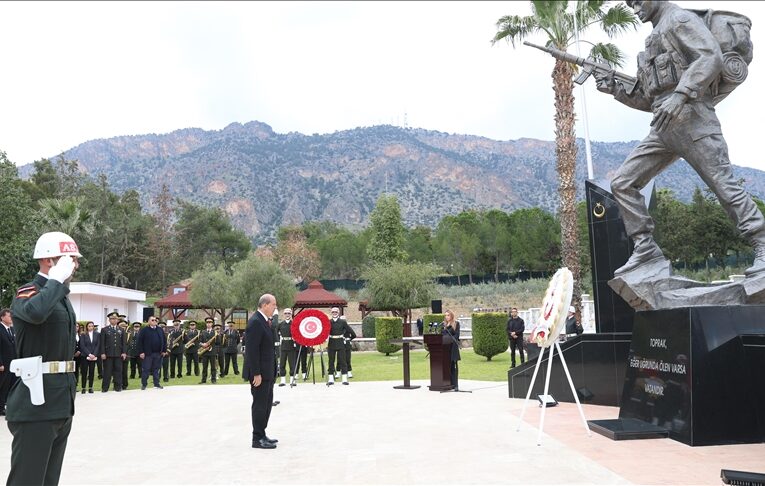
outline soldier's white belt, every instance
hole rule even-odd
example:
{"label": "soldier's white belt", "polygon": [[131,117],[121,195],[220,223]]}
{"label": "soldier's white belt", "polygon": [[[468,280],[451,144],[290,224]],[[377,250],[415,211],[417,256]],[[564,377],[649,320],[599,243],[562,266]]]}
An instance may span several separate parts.
{"label": "soldier's white belt", "polygon": [[330,335],[329,337],[333,339],[342,339],[345,337],[341,335],[339,336],[334,336]]}
{"label": "soldier's white belt", "polygon": [[50,362],[42,362],[42,373],[45,374],[66,373],[75,371],[75,361],[52,361]]}
{"label": "soldier's white belt", "polygon": [[294,340],[290,337],[282,337],[281,339],[284,341],[291,341]]}
{"label": "soldier's white belt", "polygon": [[10,370],[20,377],[25,386],[30,390],[30,399],[33,405],[41,405],[45,404],[42,374],[51,374],[73,372],[75,368],[74,361],[60,361],[42,362],[42,356],[37,356],[33,357],[14,359],[10,364]]}

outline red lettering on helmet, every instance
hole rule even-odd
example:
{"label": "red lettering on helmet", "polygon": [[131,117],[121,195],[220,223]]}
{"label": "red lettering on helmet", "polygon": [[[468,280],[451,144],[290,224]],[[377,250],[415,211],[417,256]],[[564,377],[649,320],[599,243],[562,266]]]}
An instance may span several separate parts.
{"label": "red lettering on helmet", "polygon": [[67,242],[59,242],[60,252],[63,253],[79,253],[78,248],[75,242],[71,241]]}

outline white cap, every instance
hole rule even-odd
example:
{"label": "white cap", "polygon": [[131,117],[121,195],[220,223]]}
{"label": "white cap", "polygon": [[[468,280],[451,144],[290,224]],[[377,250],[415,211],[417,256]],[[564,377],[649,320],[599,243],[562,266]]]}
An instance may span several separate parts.
{"label": "white cap", "polygon": [[568,311],[571,313],[575,313],[575,307],[573,306],[569,306]]}
{"label": "white cap", "polygon": [[51,258],[66,255],[78,257],[82,257],[73,238],[66,234],[61,232],[48,232],[40,236],[37,241],[35,247],[33,257],[35,259]]}

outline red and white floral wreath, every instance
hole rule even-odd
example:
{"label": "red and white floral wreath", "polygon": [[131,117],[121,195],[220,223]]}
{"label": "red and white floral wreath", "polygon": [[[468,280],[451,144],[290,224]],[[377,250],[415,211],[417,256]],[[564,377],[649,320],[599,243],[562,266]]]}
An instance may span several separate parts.
{"label": "red and white floral wreath", "polygon": [[548,287],[543,301],[541,314],[536,325],[532,330],[528,342],[535,342],[541,347],[550,347],[564,329],[567,315],[567,309],[571,302],[573,291],[573,274],[565,267],[558,270],[554,275]]}

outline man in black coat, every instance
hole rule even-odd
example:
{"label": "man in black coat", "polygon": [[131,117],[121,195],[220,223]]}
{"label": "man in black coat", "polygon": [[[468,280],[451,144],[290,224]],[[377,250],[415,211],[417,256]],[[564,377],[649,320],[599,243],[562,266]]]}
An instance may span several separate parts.
{"label": "man in black coat", "polygon": [[148,383],[148,376],[151,374],[153,378],[154,387],[159,389],[163,388],[160,382],[160,370],[162,358],[166,356],[167,346],[166,336],[163,330],[158,327],[158,318],[152,315],[148,320],[149,325],[144,327],[139,331],[138,338],[138,348],[139,356],[142,361],[141,390],[145,390]]}
{"label": "man in black coat", "polygon": [[520,355],[521,365],[525,362],[523,343],[523,336],[525,328],[525,324],[522,318],[519,317],[517,308],[512,308],[507,324],[506,330],[510,344],[511,356],[511,367],[516,367],[516,348]]}
{"label": "man in black coat", "polygon": [[274,333],[271,326],[271,318],[277,305],[275,297],[269,294],[265,294],[259,298],[258,309],[249,320],[245,334],[245,351],[243,371],[243,378],[250,382],[253,400],[251,409],[253,430],[252,443],[252,448],[275,449],[278,441],[267,437],[266,431],[273,403],[273,390],[276,373],[276,362],[274,348]]}
{"label": "man in black coat", "polygon": [[10,362],[16,358],[15,345],[15,337],[13,333],[11,313],[10,309],[5,308],[0,311],[0,416],[5,416],[5,404],[7,396],[12,384],[16,381],[16,375],[9,370]]}

